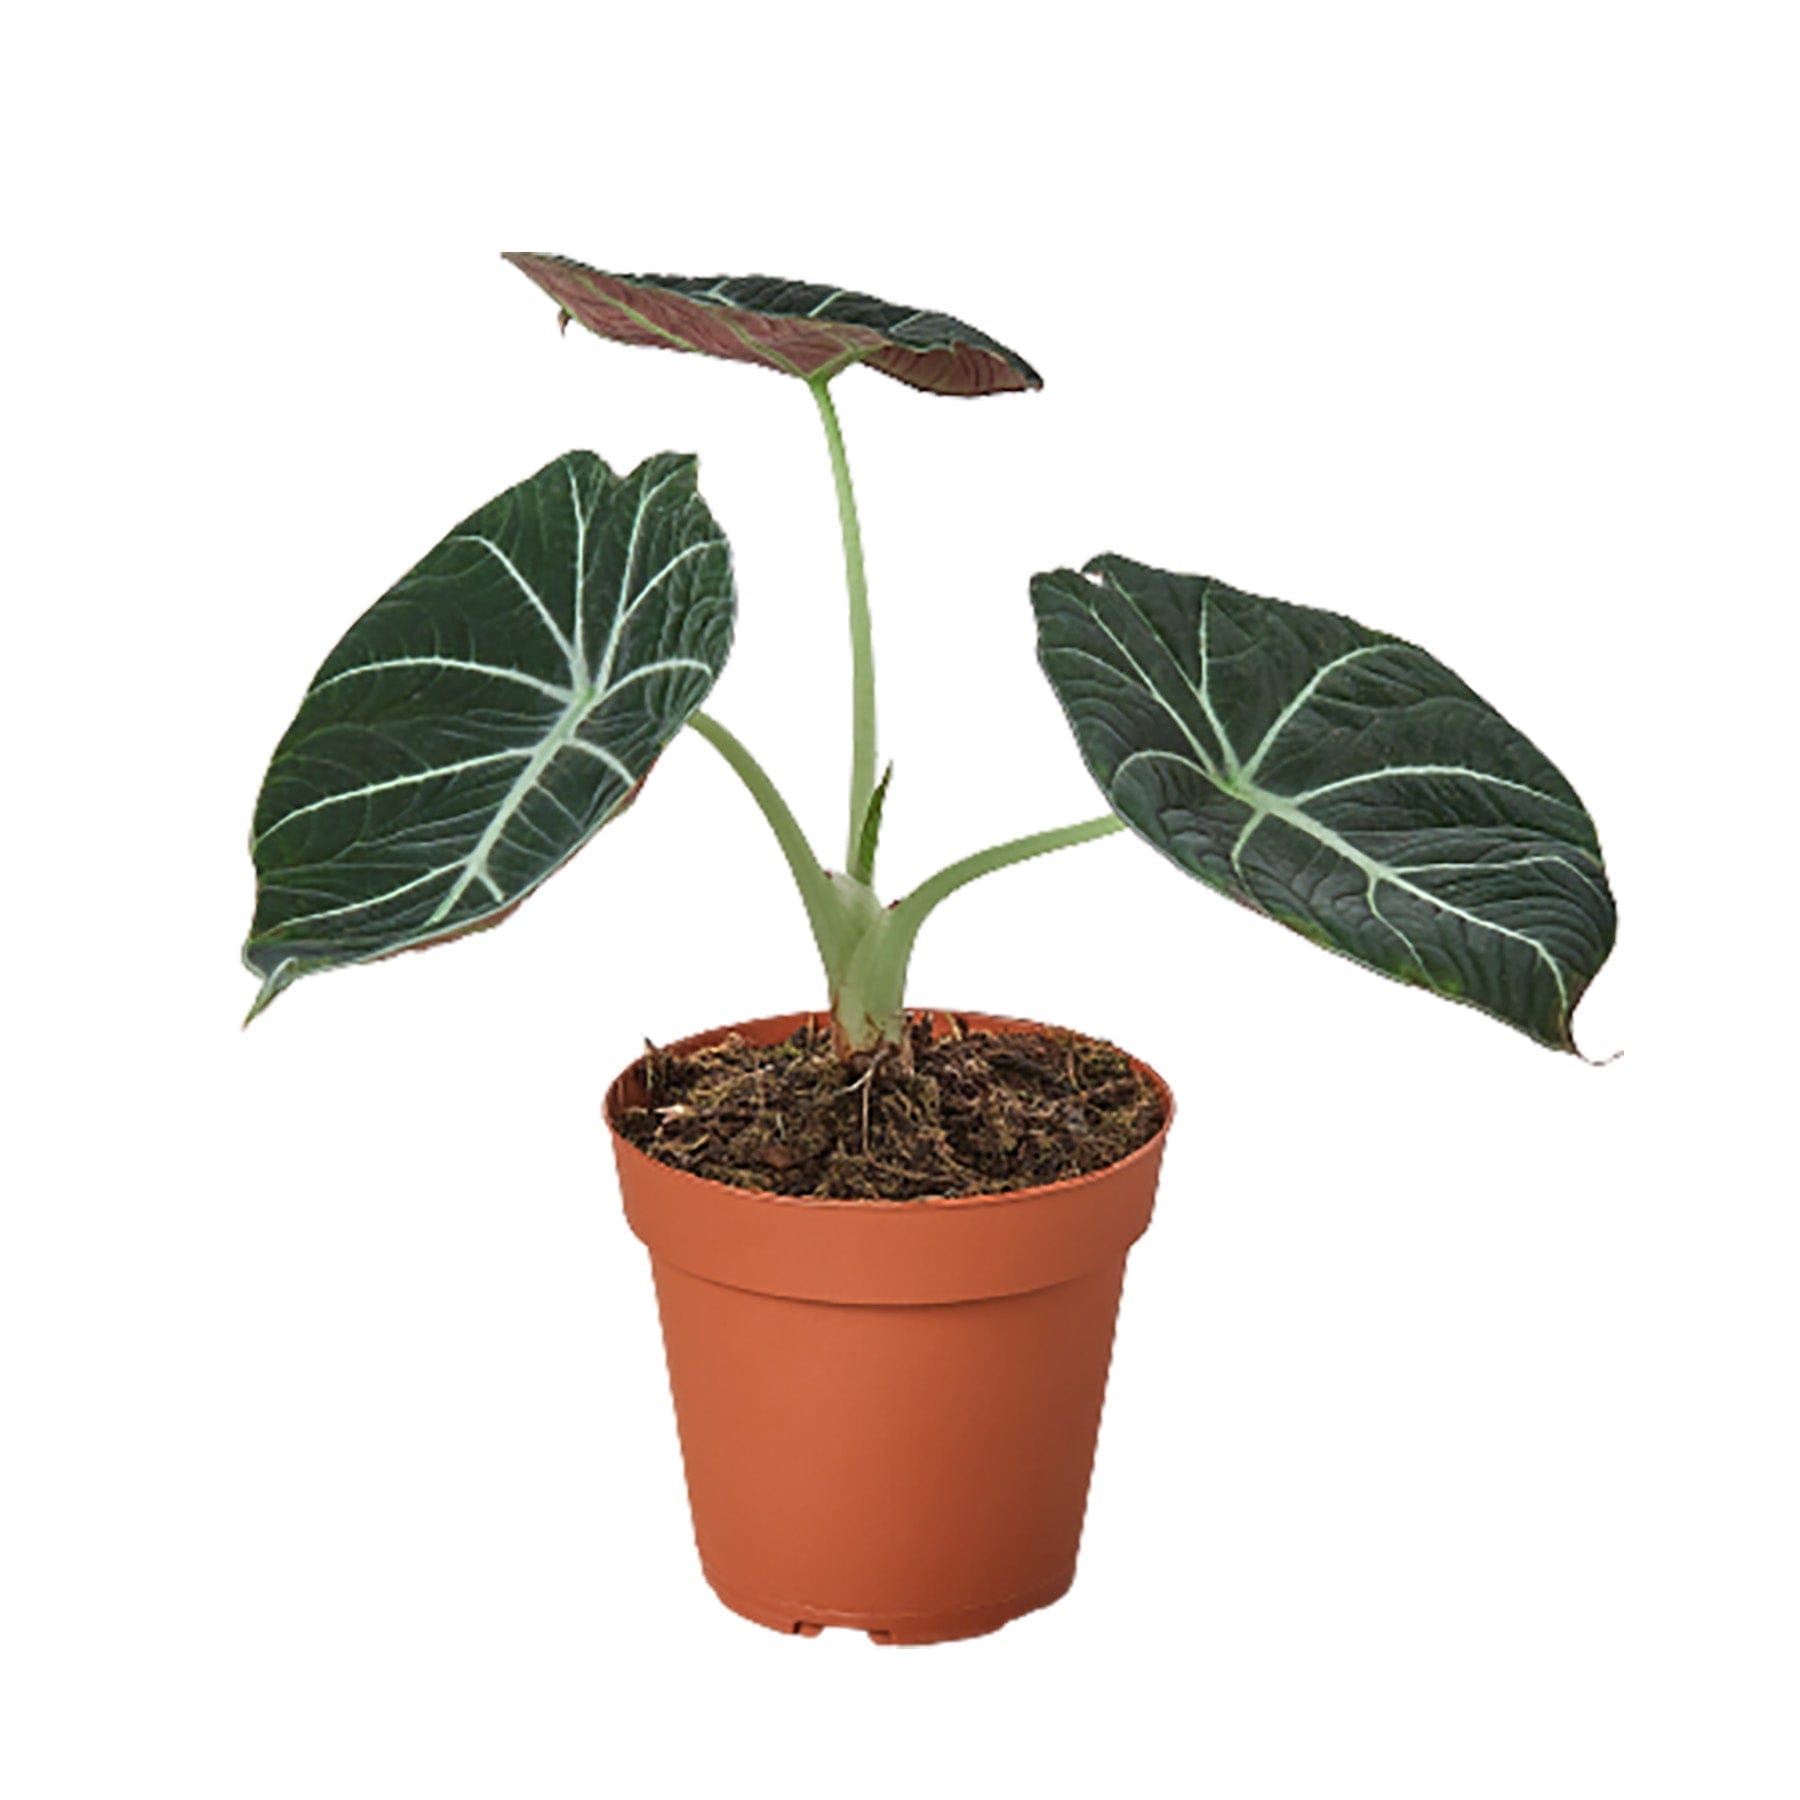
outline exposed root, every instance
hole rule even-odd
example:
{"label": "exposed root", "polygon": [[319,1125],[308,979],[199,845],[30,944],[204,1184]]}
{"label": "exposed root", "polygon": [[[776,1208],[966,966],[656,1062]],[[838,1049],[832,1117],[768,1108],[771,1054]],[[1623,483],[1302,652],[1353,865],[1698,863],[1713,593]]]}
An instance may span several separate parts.
{"label": "exposed root", "polygon": [[930,1016],[914,1015],[907,1044],[844,1062],[833,1050],[827,1034],[804,1027],[782,1044],[758,1048],[735,1037],[685,1058],[648,1047],[641,1068],[649,1103],[620,1117],[621,1133],[651,1156],[704,1177],[764,1191],[824,1197],[901,1199],[998,1192],[1045,1184],[1105,1167],[1148,1141],[1162,1124],[1161,1098],[1114,1046],[1067,1032],[1028,1036],[979,1033],[952,1019],[950,1035],[933,1041]]}

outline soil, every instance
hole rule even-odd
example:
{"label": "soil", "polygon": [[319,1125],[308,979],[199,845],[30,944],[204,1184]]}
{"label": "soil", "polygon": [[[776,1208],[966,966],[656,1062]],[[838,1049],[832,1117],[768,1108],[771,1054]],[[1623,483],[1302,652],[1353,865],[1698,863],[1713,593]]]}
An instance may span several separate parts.
{"label": "soil", "polygon": [[805,1026],[776,1046],[754,1047],[735,1035],[688,1056],[650,1049],[635,1071],[647,1088],[647,1105],[621,1111],[619,1132],[648,1155],[699,1176],[761,1191],[798,1196],[900,1200],[1005,1192],[1089,1174],[1127,1156],[1154,1136],[1163,1123],[1162,1101],[1154,1084],[1111,1044],[1070,1033],[993,1034],[969,1030],[953,1015],[936,1015],[949,1034],[934,1037],[931,1014],[913,1014],[908,1044],[843,1061],[824,1031]]}

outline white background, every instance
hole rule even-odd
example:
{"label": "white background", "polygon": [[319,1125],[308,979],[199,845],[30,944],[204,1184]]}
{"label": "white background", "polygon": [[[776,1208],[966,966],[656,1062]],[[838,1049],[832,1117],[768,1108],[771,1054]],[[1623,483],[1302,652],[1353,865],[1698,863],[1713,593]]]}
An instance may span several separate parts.
{"label": "white background", "polygon": [[[1055,19],[1019,8],[98,7],[12,26],[4,75],[8,1132],[0,1281],[0,1780],[8,1799],[741,1793],[1779,1797],[1800,1792],[1792,907],[1795,321],[1792,71],[1774,6],[1147,6],[1118,1]],[[297,987],[246,1035],[247,822],[268,751],[337,634],[458,517],[565,449],[694,449],[739,567],[739,645],[714,700],[836,855],[847,707],[838,554],[825,456],[805,392],[764,372],[564,337],[501,249],[550,249],[618,269],[787,273],[955,312],[1015,345],[1046,373],[1042,394],[949,402],[853,370],[837,388],[865,510],[892,787],[888,891],[987,841],[1094,814],[1098,801],[1034,660],[1026,576],[1107,548],[1350,614],[1431,645],[1558,760],[1598,817],[1622,911],[1619,946],[1579,1021],[1597,1069],[1334,959],[1210,895],[1125,836],[998,877],[947,905],[920,946],[915,998],[1041,1017],[1113,1036],[1164,1070],[1181,1101],[1156,1222],[1132,1262],[1080,1578],[1065,1602],[983,1641],[913,1652],[763,1633],[715,1604],[693,1557],[644,1256],[619,1217],[598,1097],[642,1039],[813,1003],[819,987],[800,910],[756,812],[704,743],[676,743],[638,806],[498,933]]]}

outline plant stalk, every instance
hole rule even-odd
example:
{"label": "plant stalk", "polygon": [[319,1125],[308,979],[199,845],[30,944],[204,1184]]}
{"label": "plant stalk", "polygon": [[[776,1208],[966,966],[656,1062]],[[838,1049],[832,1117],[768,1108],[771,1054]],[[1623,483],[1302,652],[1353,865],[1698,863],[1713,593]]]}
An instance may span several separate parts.
{"label": "plant stalk", "polygon": [[1043,831],[996,845],[955,862],[917,887],[891,909],[898,917],[914,920],[914,929],[941,902],[964,885],[991,872],[1049,852],[1107,836],[1126,828],[1123,819],[1110,814],[1074,825]]}
{"label": "plant stalk", "polygon": [[949,895],[982,876],[1045,853],[1104,837],[1124,829],[1124,821],[1111,814],[1077,824],[1032,834],[979,851],[946,867],[878,916],[856,944],[834,1002],[837,1024],[851,1050],[867,1049],[879,1041],[898,1043],[905,1033],[904,989],[911,953],[923,920]]}
{"label": "plant stalk", "polygon": [[728,729],[704,712],[697,711],[688,718],[690,726],[717,749],[747,787],[770,826],[784,854],[803,901],[812,933],[828,978],[833,984],[856,946],[862,927],[829,875],[820,864],[804,832],[776,786],[749,751]]}
{"label": "plant stalk", "polygon": [[865,823],[876,786],[877,743],[875,682],[872,633],[860,524],[841,429],[829,388],[830,375],[821,374],[808,380],[824,428],[832,466],[842,540],[848,597],[852,661],[852,760],[845,868],[856,868]]}

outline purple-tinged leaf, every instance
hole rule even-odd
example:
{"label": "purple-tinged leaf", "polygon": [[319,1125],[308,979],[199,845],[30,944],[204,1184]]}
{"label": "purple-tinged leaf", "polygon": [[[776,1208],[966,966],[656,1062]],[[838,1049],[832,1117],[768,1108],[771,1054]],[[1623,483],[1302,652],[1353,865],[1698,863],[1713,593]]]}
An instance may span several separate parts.
{"label": "purple-tinged leaf", "polygon": [[764,276],[730,277],[625,276],[599,271],[560,256],[509,252],[505,256],[556,301],[563,315],[610,339],[755,363],[810,380],[858,361],[924,391],[963,397],[1039,388],[1042,380],[1024,359],[985,334],[946,314],[897,306],[860,293]]}

